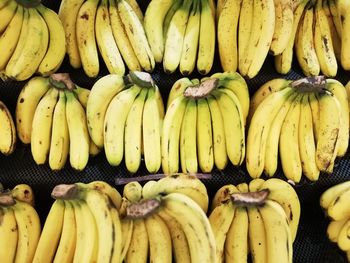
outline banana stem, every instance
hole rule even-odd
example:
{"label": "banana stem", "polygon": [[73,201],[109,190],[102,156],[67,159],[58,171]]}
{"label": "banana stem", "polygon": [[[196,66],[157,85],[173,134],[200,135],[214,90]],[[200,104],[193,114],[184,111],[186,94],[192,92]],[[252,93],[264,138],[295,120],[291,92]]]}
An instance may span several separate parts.
{"label": "banana stem", "polygon": [[256,192],[239,193],[235,193],[231,194],[230,198],[233,203],[239,206],[260,206],[264,204],[270,192],[268,189],[263,189],[263,190]]}
{"label": "banana stem", "polygon": [[50,76],[49,79],[50,84],[54,86],[55,88],[60,89],[67,89],[72,91],[72,90],[76,89],[76,86],[71,79],[68,73],[55,73]]}
{"label": "banana stem", "polygon": [[195,99],[199,99],[204,98],[210,95],[211,92],[218,87],[219,81],[219,79],[215,78],[210,78],[206,80],[197,85],[187,87],[184,91],[183,94],[185,97]]}
{"label": "banana stem", "polygon": [[16,202],[12,195],[10,191],[6,191],[8,192],[4,192],[0,194],[0,206],[11,206],[15,204]]}
{"label": "banana stem", "polygon": [[56,186],[55,186],[51,194],[51,197],[55,199],[67,200],[70,199],[76,198],[78,193],[78,186],[75,184],[61,184]]}
{"label": "banana stem", "polygon": [[326,77],[324,76],[317,76],[313,77],[308,77],[304,78],[294,81],[290,84],[292,88],[294,88],[299,92],[311,92],[324,93],[327,91],[326,88]]}
{"label": "banana stem", "polygon": [[18,4],[23,6],[27,8],[33,8],[39,6],[41,4],[41,0],[15,0]]}
{"label": "banana stem", "polygon": [[143,88],[151,88],[155,86],[154,79],[153,81],[152,77],[149,73],[145,72],[135,71],[129,71],[131,72],[127,75],[127,79],[125,80],[124,78],[124,81],[126,85],[126,87],[128,83],[135,84]]}
{"label": "banana stem", "polygon": [[126,217],[132,219],[137,219],[144,218],[152,214],[160,207],[161,202],[159,199],[153,198],[155,199],[145,199],[135,203],[130,203],[126,208]]}

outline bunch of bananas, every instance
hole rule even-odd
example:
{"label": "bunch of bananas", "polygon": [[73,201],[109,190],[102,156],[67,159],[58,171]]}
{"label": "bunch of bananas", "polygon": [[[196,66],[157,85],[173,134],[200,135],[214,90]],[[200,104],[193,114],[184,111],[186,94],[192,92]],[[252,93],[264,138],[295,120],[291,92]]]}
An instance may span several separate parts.
{"label": "bunch of bananas", "polygon": [[11,114],[6,105],[1,101],[0,102],[0,152],[5,155],[9,155],[15,150],[17,138],[16,135],[16,128]]}
{"label": "bunch of bananas", "polygon": [[33,259],[32,263],[48,262],[121,262],[122,232],[118,209],[120,208],[121,200],[120,194],[108,184],[103,182],[96,181],[88,184],[78,183],[70,185],[57,185],[52,192],[52,197],[56,199],[51,208],[45,222]]}
{"label": "bunch of bananas", "polygon": [[151,173],[156,173],[159,169],[161,165],[161,129],[164,112],[164,107],[161,95],[159,90],[148,73],[140,72],[130,72],[129,76],[124,77],[120,75],[108,75],[98,80],[92,88],[87,104],[87,117],[88,129],[93,142],[99,147],[104,147],[105,153],[108,161],[111,165],[115,166],[119,165],[124,156],[126,167],[130,172],[135,173],[139,168],[141,161],[141,156],[143,155],[147,170]]}
{"label": "bunch of bananas", "polygon": [[287,183],[278,179],[270,179],[265,181],[261,179],[254,179],[249,184],[243,183],[236,186],[232,185],[227,185],[220,188],[214,197],[212,210],[209,218],[214,234],[216,241],[216,260],[212,262],[249,262],[247,254],[251,254],[252,262],[292,262],[293,256],[293,243],[295,239],[299,222],[300,214],[300,205],[298,197],[293,188]]}
{"label": "bunch of bananas", "polygon": [[343,251],[347,253],[348,262],[350,259],[350,207],[349,203],[350,195],[350,180],[331,187],[325,191],[322,195],[320,199],[320,203],[321,207],[325,210],[327,216],[332,220],[329,224],[327,229],[327,233],[328,237],[332,242],[337,243],[338,247]]}
{"label": "bunch of bananas", "polygon": [[38,1],[11,0],[7,1],[1,1],[0,6],[0,15],[1,19],[0,26],[0,48],[1,52],[0,61],[0,70],[2,78],[9,78],[21,81],[26,80],[36,73],[45,76],[49,75],[57,70],[60,66],[64,58],[66,50],[65,47],[65,36],[62,24],[57,14],[53,11],[47,8]]}
{"label": "bunch of bananas", "polygon": [[250,115],[250,123],[247,138],[246,166],[251,178],[258,178],[263,172],[268,176],[273,176],[277,170],[279,153],[282,165],[282,169],[286,177],[293,182],[299,182],[303,173],[309,180],[314,181],[318,179],[320,172],[332,173],[336,157],[345,155],[348,147],[349,135],[349,106],[347,91],[340,82],[320,76],[302,79],[293,82],[282,79],[274,79],[263,85],[254,95],[251,102]]}
{"label": "bunch of bananas", "polygon": [[96,77],[99,72],[99,58],[98,49],[104,61],[109,72],[113,74],[124,74],[125,70],[124,62],[130,70],[144,70],[149,72],[153,71],[155,64],[154,58],[148,43],[146,35],[143,26],[143,15],[138,5],[136,0],[63,0],[60,5],[59,14],[64,27],[67,44],[67,51],[70,63],[75,68],[79,68],[82,66],[88,77]]}
{"label": "bunch of bananas", "polygon": [[161,63],[163,60],[163,68],[166,73],[172,73],[179,67],[180,72],[184,75],[188,75],[193,71],[196,65],[199,73],[205,75],[211,70],[214,58],[216,34],[215,23],[215,5],[213,0],[152,0],[145,11],[144,26],[148,40],[156,62]]}
{"label": "bunch of bananas", "polygon": [[348,47],[350,44],[350,16],[348,11],[350,7],[350,0],[337,1],[331,0],[318,0],[314,1],[306,0],[301,0],[298,5],[294,7],[294,17],[292,33],[289,40],[287,48],[279,55],[275,57],[275,65],[276,69],[279,73],[286,74],[290,71],[292,63],[293,53],[293,45],[294,45],[296,57],[303,72],[306,76],[317,76],[320,72],[329,77],[333,77],[337,74],[338,60],[346,71],[350,69],[350,53]]}
{"label": "bunch of bananas", "polygon": [[85,168],[89,158],[89,154],[95,155],[100,151],[96,145],[90,140],[87,125],[85,109],[90,90],[79,87],[71,81],[68,74],[62,73],[53,74],[49,77],[36,77],[31,79],[20,92],[17,102],[16,113],[16,121],[18,137],[23,143],[27,144],[31,143],[31,149],[34,160],[39,165],[48,162],[51,170],[59,170],[63,168],[69,153],[71,167],[77,170],[81,170]]}
{"label": "bunch of bananas", "polygon": [[242,0],[238,1],[234,0],[229,0],[225,1],[219,0],[217,7],[217,23],[218,45],[221,64],[225,71],[235,71],[238,69],[242,76],[252,78],[256,76],[260,70],[268,54],[269,50],[275,54],[282,52],[286,45],[286,41],[290,34],[290,26],[292,22],[290,13],[292,13],[292,0]]}
{"label": "bunch of bananas", "polygon": [[122,231],[126,238],[122,250],[122,259],[126,262],[157,262],[162,263],[181,262],[202,262],[211,263],[215,262],[215,239],[209,221],[203,208],[207,209],[208,205],[208,197],[204,184],[194,176],[190,176],[183,174],[164,178],[156,182],[152,181],[147,182],[142,189],[140,184],[136,182],[131,182],[124,187],[123,201],[121,210],[122,222]]}
{"label": "bunch of bananas", "polygon": [[41,231],[40,219],[36,211],[33,206],[34,204],[34,195],[30,186],[25,184],[20,184],[10,191],[0,188],[0,257],[2,262],[32,262],[33,257],[37,246]]}
{"label": "bunch of bananas", "polygon": [[196,173],[199,165],[202,172],[208,173],[212,171],[214,165],[221,170],[225,168],[229,160],[235,165],[241,165],[245,156],[245,123],[249,108],[249,95],[247,86],[245,80],[237,73],[233,72],[215,73],[209,78],[205,78],[200,81],[197,79],[190,80],[187,78],[182,78],[175,82],[169,94],[167,105],[167,110],[163,121],[162,142],[162,168],[165,173],[176,173],[179,169],[179,158],[180,160],[182,172]]}

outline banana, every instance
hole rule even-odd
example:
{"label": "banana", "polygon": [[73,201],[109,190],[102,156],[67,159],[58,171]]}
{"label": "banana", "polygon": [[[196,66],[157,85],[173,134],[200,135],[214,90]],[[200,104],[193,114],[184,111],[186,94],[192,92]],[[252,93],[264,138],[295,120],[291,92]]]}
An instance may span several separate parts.
{"label": "banana", "polygon": [[126,259],[124,259],[126,263],[144,263],[148,262],[148,253],[150,244],[149,243],[149,238],[144,220],[145,219],[138,219],[133,221],[133,230],[131,242],[125,258]]}
{"label": "banana", "polygon": [[313,130],[315,142],[317,143],[318,139],[318,135],[320,122],[319,113],[319,102],[317,97],[316,94],[312,93],[310,93],[309,96],[309,103],[312,113]]}
{"label": "banana", "polygon": [[[107,110],[105,115],[104,126],[104,144],[106,156],[109,163],[116,166],[119,165],[123,158],[124,148],[124,134],[125,124],[126,120],[136,96],[140,93],[141,89],[138,85],[134,85],[126,90],[122,91],[115,96],[110,103]],[[118,115],[118,119],[114,118]]]}
{"label": "banana", "polygon": [[[248,231],[248,237],[249,247],[252,259],[253,262],[258,263],[263,263],[267,262],[267,246],[265,229],[264,222],[260,213],[257,207],[253,206],[247,208],[248,218],[249,222]],[[254,179],[257,180],[259,179]]]}
{"label": "banana", "polygon": [[[164,20],[162,24],[163,28],[163,37],[164,41],[166,41],[166,38],[169,26],[173,16],[174,16],[175,12],[180,8],[183,3],[183,0],[174,0],[174,1],[169,9],[166,14],[164,18]],[[165,46],[165,42],[164,43]]]}
{"label": "banana", "polygon": [[318,94],[319,106],[319,127],[317,144],[316,149],[316,164],[320,171],[329,173],[333,172],[334,162],[337,155],[337,147],[339,139],[339,134],[341,117],[340,112],[340,106],[338,101],[334,96],[326,92],[322,94]]}
{"label": "banana", "polygon": [[162,99],[159,100],[159,94],[157,96],[157,89],[159,91],[158,87],[153,88],[149,89],[146,100],[144,105],[142,123],[143,152],[145,164],[148,172],[152,173],[156,173],[160,169],[161,163],[161,128],[163,117],[160,115],[164,113],[164,108],[163,104],[159,107],[159,102],[160,100],[162,104]]}
{"label": "banana", "polygon": [[65,204],[64,200],[56,200],[52,205],[44,224],[33,259],[32,263],[47,262],[52,262],[56,252],[59,243],[64,222]]}
{"label": "banana", "polygon": [[290,180],[294,182],[298,182],[301,180],[302,172],[302,166],[300,157],[299,142],[299,137],[298,133],[299,129],[300,111],[300,103],[302,99],[302,96],[298,96],[293,103],[290,108],[283,122],[281,129],[279,143],[279,148],[282,167],[284,175]]}
{"label": "banana", "polygon": [[25,184],[18,184],[11,190],[11,194],[13,198],[20,201],[25,202],[29,204],[34,207],[35,202],[35,198],[33,190],[29,185]]}
{"label": "banana", "polygon": [[86,109],[87,105],[88,98],[90,94],[90,90],[85,88],[80,87],[77,85],[75,85],[75,88],[73,90],[74,93],[83,107]]}
{"label": "banana", "polygon": [[64,28],[65,34],[66,44],[66,48],[70,63],[73,68],[81,68],[81,59],[79,51],[76,30],[77,19],[80,8],[85,1],[83,0],[62,0],[60,5],[58,14]]}
{"label": "banana", "polygon": [[185,234],[179,222],[177,221],[167,213],[165,211],[161,210],[159,212],[158,210],[158,215],[163,219],[167,226],[171,237],[172,245],[172,251],[175,262],[191,263],[191,260],[189,248],[188,242]]}
{"label": "banana", "polygon": [[338,246],[341,250],[346,251],[350,250],[350,238],[349,234],[350,232],[350,220],[349,218],[345,224],[344,224],[339,233],[338,239],[337,242]]}
{"label": "banana", "polygon": [[1,122],[0,129],[0,152],[3,154],[8,155],[12,153],[14,151],[16,144],[17,137],[16,136],[16,130],[14,122],[10,112],[4,103],[0,101],[0,124]]}
{"label": "banana", "polygon": [[104,130],[104,121],[107,109],[110,103],[117,93],[124,89],[124,82],[122,76],[113,74],[108,75],[103,77],[96,82],[92,88],[87,102],[86,111],[87,120],[89,132],[92,140],[98,147],[102,148],[104,144],[103,138]]}
{"label": "banana", "polygon": [[297,233],[300,216],[300,204],[298,196],[295,191],[291,185],[279,179],[275,178],[272,178],[265,181],[257,190],[267,189],[270,191],[268,199],[275,201],[281,205],[284,210],[287,217],[289,221],[289,225],[291,230],[292,238],[293,242],[295,240]]}
{"label": "banana", "polygon": [[178,171],[179,167],[179,147],[180,135],[181,127],[188,99],[182,96],[181,96],[173,100],[173,101],[169,106],[163,121],[163,125],[161,138],[162,168],[165,174],[170,174]]}
{"label": "banana", "polygon": [[150,256],[150,261],[155,263],[159,262],[160,263],[172,262],[172,245],[171,236],[167,226],[164,220],[158,215],[154,214],[149,216],[145,219],[145,223],[148,235],[149,242]]}
{"label": "banana", "polygon": [[294,11],[293,20],[293,24],[291,33],[287,44],[285,48],[282,53],[277,55],[274,57],[275,67],[276,71],[281,74],[286,74],[290,71],[292,67],[293,55],[293,48],[297,32],[299,25],[300,22],[306,6],[310,0],[301,0]]}
{"label": "banana", "polygon": [[142,24],[144,24],[144,18],[143,13],[137,1],[138,0],[126,0],[131,7],[134,11]]}
{"label": "banana", "polygon": [[298,135],[298,141],[300,157],[302,168],[303,173],[309,180],[314,181],[318,180],[320,172],[316,164],[316,147],[314,137],[312,121],[312,113],[311,108],[309,104],[309,95],[304,95],[301,101],[300,118],[299,122]]}
{"label": "banana", "polygon": [[16,1],[8,1],[0,10],[0,17],[2,18],[0,24],[0,33],[2,33],[6,28],[14,16],[19,5],[18,5]]}
{"label": "banana", "polygon": [[32,8],[28,10],[29,14],[27,24],[27,30],[23,30],[23,35],[22,32],[15,50],[6,67],[5,71],[5,75],[18,81],[22,81],[27,79],[31,77],[37,70],[47,51],[48,46],[49,42],[49,33],[48,28],[44,20],[40,15],[36,9]]}
{"label": "banana", "polygon": [[169,93],[167,101],[166,109],[168,109],[172,102],[178,97],[183,95],[183,93],[187,87],[194,85],[194,83],[189,79],[185,77],[176,81],[173,85]]}
{"label": "banana", "polygon": [[[116,261],[113,262],[120,262],[121,248],[122,239],[121,232],[121,227],[119,219],[119,213],[113,214],[112,215],[111,204],[107,196],[95,190],[83,189],[82,195],[85,200],[87,205],[93,216],[96,223],[97,231],[96,236],[98,245],[97,262],[111,262],[112,258]],[[116,230],[112,217],[116,217],[118,221],[118,225]]]}
{"label": "banana", "polygon": [[193,175],[183,174],[176,174],[167,176],[152,184],[148,184],[147,187],[143,187],[143,198],[148,199],[153,198],[160,194],[179,193],[186,195],[195,201],[203,210],[203,211],[207,212],[209,203],[207,190],[204,184]]}
{"label": "banana", "polygon": [[155,93],[158,109],[160,121],[161,122],[160,125],[162,128],[162,123],[164,118],[165,112],[164,104],[162,95],[160,91],[158,86],[156,84],[155,87]]}
{"label": "banana", "polygon": [[224,261],[225,255],[225,242],[228,237],[227,237],[231,224],[232,226],[232,221],[238,208],[236,209],[231,201],[227,201],[216,206],[209,216],[209,221],[211,225],[215,238],[216,242],[216,258],[215,262],[220,263]]}
{"label": "banana", "polygon": [[320,69],[320,65],[317,56],[315,48],[314,36],[313,31],[313,24],[314,16],[313,11],[313,7],[310,3],[305,9],[303,17],[301,19],[298,30],[296,35],[295,44],[296,56],[300,66],[305,76],[315,76],[319,75]]}
{"label": "banana", "polygon": [[249,192],[255,192],[259,191],[259,190],[265,181],[266,180],[259,178],[255,178],[257,179],[254,179],[250,181],[248,186],[249,190]]}
{"label": "banana", "polygon": [[1,221],[0,230],[0,257],[2,261],[7,262],[14,262],[15,258],[18,239],[18,235],[19,235],[18,231],[17,224],[14,213],[12,208],[8,207],[2,207],[0,210],[0,217]]}
{"label": "banana", "polygon": [[339,37],[340,39],[342,34],[342,29],[341,20],[337,4],[338,3],[334,0],[327,0],[327,4],[329,7],[329,8],[332,18],[336,31]]}
{"label": "banana", "polygon": [[217,98],[218,102],[222,115],[224,124],[225,138],[226,145],[227,155],[232,164],[237,166],[242,164],[245,156],[245,151],[244,120],[242,109],[239,101],[237,97],[231,90],[225,89],[214,90],[213,95]]}
{"label": "banana", "polygon": [[233,193],[237,193],[241,192],[237,189],[237,187],[231,184],[227,185],[225,185],[220,188],[215,194],[212,201],[212,205],[211,206],[212,210],[221,203],[225,202],[231,199],[230,195],[231,196]]}
{"label": "banana", "polygon": [[118,209],[112,205],[111,210],[112,222],[114,231],[114,235],[118,237],[118,238],[114,243],[113,247],[113,251],[112,256],[110,261],[112,262],[116,262],[121,261],[122,240],[122,231],[121,224],[120,220],[119,213]]}
{"label": "banana", "polygon": [[38,164],[44,164],[46,161],[49,154],[51,138],[53,117],[55,106],[57,102],[58,96],[58,90],[52,87],[43,97],[40,101],[36,109],[34,114],[32,123],[31,142],[31,149],[34,161]]}
{"label": "banana", "polygon": [[336,198],[331,201],[327,209],[327,215],[333,219],[334,220],[341,220],[350,217],[350,209],[346,203],[350,195],[350,188],[347,188],[347,189],[341,192]]}
{"label": "banana", "polygon": [[234,262],[247,262],[248,254],[248,231],[249,227],[248,216],[247,211],[245,207],[239,207],[235,210],[235,214],[230,227],[227,233],[227,236],[225,244],[225,262],[231,263]]}
{"label": "banana", "polygon": [[130,70],[136,71],[140,71],[141,67],[129,40],[124,28],[124,26],[120,18],[115,0],[109,0],[109,13],[110,21],[114,38],[117,45],[120,53],[122,56],[125,63]]}
{"label": "banana", "polygon": [[81,61],[85,74],[89,77],[96,77],[99,72],[99,61],[97,48],[95,38],[95,25],[97,9],[99,0],[87,0],[82,4],[76,17],[76,39]]}
{"label": "banana", "polygon": [[18,97],[16,107],[16,121],[17,133],[19,138],[23,143],[28,144],[31,142],[32,127],[32,123],[36,109],[41,99],[46,93],[49,90],[50,86],[48,78],[35,77],[30,80],[26,84],[21,91]]}
{"label": "banana", "polygon": [[57,70],[61,65],[63,61],[66,51],[66,45],[65,32],[61,20],[55,12],[41,4],[36,8],[45,21],[47,25],[49,33],[49,43],[47,51],[40,64],[37,71],[43,76],[47,76],[57,71]]}
{"label": "banana", "polygon": [[247,73],[247,65],[245,62],[245,60],[249,50],[249,43],[253,28],[253,22],[256,19],[253,19],[254,11],[253,9],[254,5],[254,0],[242,0],[240,13],[237,32],[238,36],[238,69],[241,74],[245,76]]}
{"label": "banana", "polygon": [[32,262],[38,242],[40,237],[40,233],[41,229],[39,216],[35,210],[32,206],[24,202],[16,201],[16,203],[13,207],[14,214],[16,219],[18,232],[18,240],[16,252],[15,262]]}
{"label": "banana", "polygon": [[4,0],[0,1],[0,9],[1,9],[7,5],[10,0]]}
{"label": "banana", "polygon": [[264,168],[264,164],[266,148],[267,137],[271,127],[272,121],[275,117],[282,106],[285,102],[288,97],[294,92],[292,88],[288,87],[278,91],[274,92],[261,102],[255,111],[251,119],[247,138],[246,161],[246,165],[249,175],[253,178],[259,177],[262,173]]}
{"label": "banana", "polygon": [[124,197],[129,201],[134,203],[140,201],[142,197],[142,187],[139,182],[135,181],[133,182],[129,182],[129,183],[125,185],[123,192],[123,197]]}
{"label": "banana", "polygon": [[131,242],[133,230],[133,220],[124,218],[121,220],[122,238],[122,249],[121,253],[120,262],[123,262],[125,259],[126,254],[129,248]]}
{"label": "banana", "polygon": [[197,54],[199,37],[200,31],[200,15],[201,17],[200,8],[200,1],[194,0],[192,4],[192,8],[189,15],[184,36],[182,49],[181,56],[179,64],[179,67],[181,74],[186,76],[190,74],[194,70],[196,63]]}
{"label": "banana", "polygon": [[189,248],[190,250],[191,262],[197,262],[210,263],[215,262],[215,238],[208,219],[202,209],[190,198],[182,194],[176,193],[171,193],[163,197],[161,201],[162,205],[160,209],[163,209],[181,225],[188,241]]}
{"label": "banana", "polygon": [[225,133],[223,117],[221,112],[220,107],[217,101],[214,97],[211,96],[207,98],[211,116],[212,127],[213,133],[213,144],[214,160],[215,166],[220,170],[224,170],[227,165],[228,161],[226,145]]}
{"label": "banana", "polygon": [[266,143],[265,155],[264,166],[264,172],[267,176],[271,177],[275,174],[277,170],[279,157],[278,156],[278,152],[280,139],[281,129],[286,116],[292,105],[297,96],[298,96],[296,92],[290,96],[281,107],[279,111],[273,120],[270,128]]}
{"label": "banana", "polygon": [[330,222],[327,228],[327,235],[328,237],[331,241],[336,243],[338,241],[338,237],[340,232],[342,229],[342,228],[348,220],[348,218],[345,218],[345,219],[338,221],[333,220],[333,221]]}
{"label": "banana", "polygon": [[348,0],[338,0],[336,3],[337,8],[338,12],[338,16],[340,17],[341,23],[341,59],[340,59],[342,67],[346,70],[350,70],[350,53],[348,48],[347,48],[350,44],[350,14],[349,16],[350,1]]}
{"label": "banana", "polygon": [[263,206],[258,208],[264,223],[266,236],[266,244],[267,262],[292,262],[293,255],[293,251],[291,233],[288,223],[288,220],[281,206],[276,202],[271,200],[267,200]]}
{"label": "banana", "polygon": [[120,209],[122,198],[120,194],[117,190],[107,183],[103,181],[95,181],[88,183],[87,186],[92,189],[97,190],[104,194],[106,194],[109,198],[110,200],[117,209]]}
{"label": "banana", "polygon": [[327,79],[326,89],[333,93],[337,100],[338,100],[340,107],[341,120],[340,121],[339,139],[338,150],[337,156],[344,156],[346,153],[348,148],[349,142],[348,137],[349,139],[349,111],[348,96],[346,90],[343,85],[339,81],[332,79]]}
{"label": "banana", "polygon": [[343,192],[348,190],[349,188],[350,190],[350,181],[345,181],[347,182],[340,183],[329,188],[321,195],[320,200],[320,205],[323,209],[327,210],[329,207]]}
{"label": "banana", "polygon": [[74,207],[70,201],[64,201],[65,205],[63,219],[63,223],[61,236],[59,242],[54,258],[53,263],[67,262],[73,262],[74,253],[75,249],[77,236],[76,233],[76,224]]}
{"label": "banana", "polygon": [[168,73],[173,73],[179,65],[181,58],[184,45],[185,34],[190,12],[191,5],[193,4],[193,0],[184,0],[183,4],[177,9],[170,21],[169,26],[166,33],[165,45],[164,49],[163,64],[164,72]]}
{"label": "banana", "polygon": [[75,248],[73,262],[83,262],[89,263],[96,262],[97,258],[98,240],[97,223],[89,207],[85,201],[76,199],[71,201],[74,208],[75,215],[76,235],[76,246]]}
{"label": "banana", "polygon": [[201,3],[200,31],[199,40],[198,52],[197,65],[197,69],[200,74],[204,75],[208,74],[212,67],[214,58],[216,34],[215,29],[215,18],[213,14],[209,0],[202,0]]}
{"label": "banana", "polygon": [[181,127],[180,136],[180,156],[181,166],[182,172],[187,173],[197,173],[198,169],[197,150],[197,101],[191,98],[187,104],[182,123]]}
{"label": "banana", "polygon": [[68,126],[66,118],[66,99],[64,91],[59,91],[59,98],[53,113],[51,138],[49,154],[49,165],[52,170],[59,170],[63,168],[66,162],[68,156],[69,148],[69,137]]}
{"label": "banana", "polygon": [[165,41],[164,38],[164,31],[163,24],[167,13],[176,0],[156,0],[150,2],[147,7],[144,18],[144,27],[147,38],[156,63],[161,63],[163,59]]}
{"label": "banana", "polygon": [[337,74],[337,70],[338,66],[333,46],[331,33],[326,14],[322,5],[322,0],[318,0],[314,8],[314,16],[315,23],[314,36],[314,40],[315,48],[317,56],[320,66],[320,68],[323,74],[329,77],[335,76]]}
{"label": "banana", "polygon": [[142,88],[139,94],[135,99],[131,107],[126,119],[124,131],[125,157],[125,163],[127,168],[129,172],[134,173],[138,170],[141,162],[141,155],[142,121],[144,117],[143,112],[144,107],[146,98],[147,98],[148,88]]}
{"label": "banana", "polygon": [[[0,70],[6,69],[5,68],[15,49],[20,36],[23,20],[24,22],[24,15],[25,11],[21,5],[18,5],[16,12],[6,28],[6,29],[0,36],[0,50],[2,50],[2,55],[0,58]],[[16,1],[12,1],[10,2],[14,2]]]}
{"label": "banana", "polygon": [[124,25],[124,28],[132,46],[141,66],[144,70],[148,72],[152,72],[155,66],[155,61],[150,47],[148,43],[145,31],[141,22],[137,16],[135,12],[128,3],[124,0],[120,0],[117,4],[120,17]]}
{"label": "banana", "polygon": [[236,1],[230,0],[224,2],[222,9],[218,18],[217,32],[218,44],[221,65],[224,71],[231,71],[235,72],[238,67],[238,62],[237,31],[238,25],[241,8],[241,1]]}
{"label": "banana", "polygon": [[87,164],[89,157],[89,146],[90,138],[88,132],[87,122],[84,108],[83,107],[75,96],[73,92],[67,91],[65,92],[66,98],[66,116],[68,127],[70,145],[69,147],[70,163],[72,168],[79,171],[83,170]]}
{"label": "banana", "polygon": [[200,168],[203,173],[209,173],[213,170],[214,163],[213,140],[210,111],[207,100],[204,98],[197,100],[197,120],[196,127],[197,135],[198,159],[198,163]]}
{"label": "banana", "polygon": [[293,5],[292,0],[285,0],[283,1],[274,1],[275,9],[275,27],[272,39],[270,48],[270,52],[275,56],[283,52],[287,46],[290,38],[293,31],[293,18],[294,20],[293,11]]}
{"label": "banana", "polygon": [[113,74],[118,74],[123,75],[125,72],[125,66],[113,35],[109,14],[108,7],[108,0],[103,0],[97,9],[96,15],[95,28],[96,40],[98,48],[103,59],[106,65],[109,72]]}

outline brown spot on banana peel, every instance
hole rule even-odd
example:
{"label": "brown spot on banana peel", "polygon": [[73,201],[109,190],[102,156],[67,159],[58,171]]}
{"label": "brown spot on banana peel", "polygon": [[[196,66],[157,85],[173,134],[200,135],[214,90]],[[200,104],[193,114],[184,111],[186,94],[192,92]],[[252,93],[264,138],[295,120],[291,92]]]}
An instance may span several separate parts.
{"label": "brown spot on banana peel", "polygon": [[270,190],[268,189],[264,189],[257,192],[237,193],[232,193],[230,197],[232,202],[237,205],[240,206],[247,206],[256,205],[260,206],[264,204],[270,192]]}
{"label": "brown spot on banana peel", "polygon": [[84,13],[80,16],[81,19],[88,20],[89,18],[89,16],[86,12]]}

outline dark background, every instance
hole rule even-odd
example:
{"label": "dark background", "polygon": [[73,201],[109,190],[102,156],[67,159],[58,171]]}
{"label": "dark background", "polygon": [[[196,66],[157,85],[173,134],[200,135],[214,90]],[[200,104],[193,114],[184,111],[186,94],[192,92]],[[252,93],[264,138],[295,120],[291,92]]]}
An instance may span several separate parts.
{"label": "dark background", "polygon": [[[36,206],[43,223],[53,200],[50,196],[51,191],[55,185],[62,183],[87,182],[95,180],[103,180],[113,185],[116,178],[130,177],[146,175],[147,171],[143,165],[135,175],[129,174],[124,165],[117,167],[110,167],[102,151],[98,156],[90,158],[88,165],[83,172],[76,172],[69,165],[69,160],[64,170],[57,172],[52,172],[48,165],[37,166],[31,155],[30,145],[24,145],[18,142],[16,151],[10,156],[0,155],[0,180],[6,188],[11,188],[20,183],[26,183],[32,186],[36,195]],[[345,254],[340,251],[337,246],[329,241],[326,234],[326,229],[329,221],[325,216],[319,205],[319,197],[325,190],[331,186],[344,181],[350,180],[350,158],[349,153],[344,157],[336,161],[334,173],[330,175],[322,174],[317,182],[308,182],[304,176],[300,183],[295,186],[301,202],[301,218],[297,238],[294,244],[294,262],[324,262],[330,262],[335,263],[346,262]],[[251,181],[244,164],[239,168],[229,165],[223,172],[214,170],[212,180],[204,180],[211,197],[223,184],[237,184]],[[80,86],[90,89],[99,77],[105,76],[109,73],[100,58],[100,73],[97,79],[91,79],[86,76],[82,70],[76,70],[70,67],[67,57],[58,72],[69,72],[74,82]],[[16,101],[19,93],[25,82],[18,82],[12,81],[4,82],[0,81],[0,99],[7,105],[14,116]],[[247,80],[251,95],[263,84],[273,78],[283,77],[275,72],[272,57],[268,57],[259,75],[251,80]],[[158,65],[152,75],[160,89],[165,103],[172,84],[178,79],[182,77],[178,72],[169,76],[163,73],[162,65]],[[304,76],[296,62],[292,71],[284,78],[297,79]],[[340,69],[336,78],[345,85],[350,79],[350,74]],[[43,4],[58,12],[60,1],[43,0]],[[216,55],[213,68],[210,74],[222,71],[217,53]],[[144,11],[149,1],[139,1],[140,6]],[[202,78],[195,71],[189,78]],[[285,179],[279,167],[277,177]],[[116,187],[122,194],[122,186]]]}

